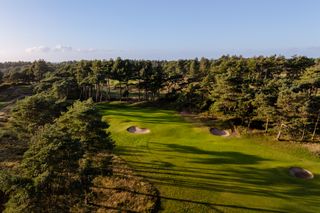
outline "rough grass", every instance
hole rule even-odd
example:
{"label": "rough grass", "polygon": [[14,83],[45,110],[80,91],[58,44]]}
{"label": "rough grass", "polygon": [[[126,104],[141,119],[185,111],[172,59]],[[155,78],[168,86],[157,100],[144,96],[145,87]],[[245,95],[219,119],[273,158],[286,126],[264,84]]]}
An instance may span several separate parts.
{"label": "rough grass", "polygon": [[0,100],[0,110],[6,106],[7,104],[7,102],[1,102]]}
{"label": "rough grass", "polygon": [[[187,122],[178,114],[172,111],[149,108],[141,108],[123,104],[100,104],[99,108],[104,117],[111,125],[110,130],[117,146],[115,152],[125,159],[136,172],[150,181],[158,188],[161,198],[161,209],[165,212],[320,212],[320,169],[319,165],[320,160],[298,145],[287,143],[269,141],[262,138],[225,138],[211,135],[206,127]],[[300,180],[289,175],[288,169],[293,166],[297,166],[305,168],[313,172],[316,177],[312,180]],[[135,125],[152,129],[149,135],[133,135],[127,132],[126,128]]]}
{"label": "rough grass", "polygon": [[116,156],[111,156],[111,161],[109,167],[113,175],[107,176],[98,176],[93,179],[93,183],[91,187],[91,195],[88,202],[91,206],[95,207],[94,212],[106,212],[110,213],[115,212],[151,212],[155,209],[158,202],[157,190],[149,183],[145,181],[140,177],[135,175],[133,171],[128,166],[125,161]]}

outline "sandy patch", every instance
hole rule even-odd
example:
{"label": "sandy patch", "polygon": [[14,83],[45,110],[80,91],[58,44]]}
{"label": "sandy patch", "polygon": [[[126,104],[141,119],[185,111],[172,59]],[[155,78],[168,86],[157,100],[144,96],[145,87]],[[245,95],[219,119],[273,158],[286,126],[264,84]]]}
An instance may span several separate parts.
{"label": "sandy patch", "polygon": [[192,115],[192,113],[188,111],[184,110],[185,111],[181,111],[180,114],[180,115],[184,115],[184,116],[188,115]]}
{"label": "sandy patch", "polygon": [[222,130],[215,128],[210,128],[210,133],[217,136],[222,136],[226,137],[231,135],[229,131],[227,130]]}
{"label": "sandy patch", "polygon": [[144,128],[140,128],[136,126],[132,126],[128,128],[127,127],[127,131],[131,133],[138,134],[146,134],[150,133],[150,129]]}
{"label": "sandy patch", "polygon": [[313,179],[314,175],[309,171],[305,169],[298,167],[291,167],[289,170],[289,172],[292,176],[303,179]]}

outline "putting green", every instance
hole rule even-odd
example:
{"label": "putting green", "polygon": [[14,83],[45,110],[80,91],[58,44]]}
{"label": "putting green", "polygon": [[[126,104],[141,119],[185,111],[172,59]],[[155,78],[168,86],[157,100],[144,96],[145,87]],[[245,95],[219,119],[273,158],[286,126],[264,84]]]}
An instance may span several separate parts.
{"label": "putting green", "polygon": [[[303,149],[294,144],[279,142],[274,142],[261,138],[226,138],[210,134],[208,128],[202,127],[186,121],[178,114],[173,111],[150,108],[140,108],[124,104],[113,103],[97,105],[101,112],[109,123],[112,137],[116,142],[115,153],[125,159],[128,163],[139,175],[143,176],[151,182],[158,188],[161,198],[161,211],[166,212],[310,212],[320,212],[320,159],[313,156]],[[316,177],[311,180],[302,180],[290,176],[288,169],[293,166],[303,167],[313,172]],[[150,129],[152,133],[143,135],[130,134],[125,130],[132,125]]]}

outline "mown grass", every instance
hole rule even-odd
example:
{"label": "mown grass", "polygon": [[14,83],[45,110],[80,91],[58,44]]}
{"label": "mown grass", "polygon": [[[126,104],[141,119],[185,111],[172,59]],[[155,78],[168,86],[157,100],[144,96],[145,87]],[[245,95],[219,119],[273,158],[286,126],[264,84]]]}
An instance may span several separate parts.
{"label": "mown grass", "polygon": [[[136,172],[151,182],[158,188],[161,198],[161,211],[166,212],[320,212],[320,181],[319,176],[320,172],[319,159],[297,145],[288,143],[271,141],[265,138],[225,138],[208,134],[208,128],[187,121],[174,111],[151,108],[141,108],[124,104],[114,103],[112,104],[101,104],[97,106],[110,125],[111,136],[116,142],[115,152],[127,161]],[[314,180],[301,180],[290,176],[287,169],[292,166],[300,166],[312,171],[315,175]],[[136,135],[128,133],[125,129],[133,125],[149,128],[152,132],[147,135]]]}

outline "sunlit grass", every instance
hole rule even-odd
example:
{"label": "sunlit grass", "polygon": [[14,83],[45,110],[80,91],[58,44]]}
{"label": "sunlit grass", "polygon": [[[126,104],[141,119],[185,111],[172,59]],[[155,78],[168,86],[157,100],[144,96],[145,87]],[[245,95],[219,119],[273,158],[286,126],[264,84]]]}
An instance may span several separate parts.
{"label": "sunlit grass", "polygon": [[[173,111],[150,108],[141,108],[123,104],[102,104],[98,106],[105,119],[109,122],[112,137],[116,142],[115,152],[127,161],[132,168],[151,182],[158,188],[161,198],[161,207],[164,212],[247,212],[320,212],[320,181],[318,176],[320,172],[319,159],[297,145],[287,143],[271,141],[265,138],[226,138],[210,135],[208,128],[185,121],[180,115]],[[315,180],[301,180],[290,176],[287,169],[292,166],[301,166],[315,173]],[[126,128],[133,125],[149,128],[152,133],[145,135],[135,135],[127,132]]]}

